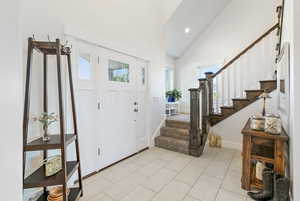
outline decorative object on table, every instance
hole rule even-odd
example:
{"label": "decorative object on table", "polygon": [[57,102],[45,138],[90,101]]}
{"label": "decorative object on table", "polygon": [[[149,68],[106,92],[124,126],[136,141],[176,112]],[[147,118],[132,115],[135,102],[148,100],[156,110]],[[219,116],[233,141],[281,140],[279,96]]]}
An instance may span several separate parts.
{"label": "decorative object on table", "polygon": [[221,136],[213,135],[214,134],[209,134],[208,141],[209,139],[209,146],[212,147],[221,148],[222,146],[222,140]]}
{"label": "decorative object on table", "polygon": [[[74,89],[72,74],[71,57],[71,48],[61,43],[59,38],[54,41],[37,41],[32,37],[28,39],[28,44],[24,100],[23,125],[23,189],[38,188],[42,189],[41,194],[37,200],[42,201],[46,201],[49,195],[47,189],[51,186],[61,186],[62,190],[62,201],[73,201],[78,199],[83,196],[80,156],[78,133],[77,119]],[[58,111],[59,122],[58,127],[58,134],[51,134],[49,141],[44,141],[42,137],[29,141],[29,126],[31,102],[30,101],[31,96],[30,89],[32,87],[32,74],[40,73],[41,82],[42,98],[43,102],[40,109],[49,117],[48,111],[49,107],[48,100],[49,102],[48,89],[56,86],[58,94],[56,98],[58,103],[54,111]],[[57,174],[49,178],[45,175],[50,175],[46,169],[45,164],[33,171],[29,176],[25,175],[25,170],[32,167],[25,166],[29,156],[28,152],[38,151],[42,153],[43,159],[47,159],[50,150],[57,150],[61,156],[61,159],[56,159],[57,161],[61,160],[61,171]],[[79,185],[69,188],[70,193],[68,197],[68,184],[76,172]],[[33,56],[43,59],[42,66],[32,66]],[[66,117],[71,116],[72,126],[71,130],[66,128]],[[70,101],[65,101],[64,90],[69,89],[69,95]],[[68,149],[70,144],[74,145],[75,149],[71,157]],[[56,59],[55,65],[48,66],[48,59]],[[56,71],[55,79],[49,75],[49,70]],[[67,115],[64,114],[66,105],[70,109]],[[68,86],[62,81],[67,75]],[[62,65],[62,60],[66,60],[66,67]],[[71,161],[67,160],[66,156],[73,158],[75,159]],[[48,86],[53,83],[54,86]],[[71,106],[67,105],[70,102]],[[39,71],[35,72],[37,68]]]}
{"label": "decorative object on table", "polygon": [[284,43],[281,50],[281,54],[279,55],[278,60],[276,65],[277,71],[278,101],[278,114],[280,115],[282,123],[282,126],[288,134],[289,133],[290,123],[290,44],[286,42],[287,43]]}
{"label": "decorative object on table", "polygon": [[262,191],[256,192],[248,192],[248,194],[253,200],[257,200],[259,201],[264,200],[268,200],[272,199],[273,195],[274,181],[274,175],[273,170],[267,168],[263,170],[263,187]]}
{"label": "decorative object on table", "polygon": [[45,170],[45,174],[47,177],[52,176],[59,172],[62,168],[62,163],[61,156],[59,155],[55,155],[57,156],[53,156],[48,158],[44,160]]}
{"label": "decorative object on table", "polygon": [[[63,190],[62,186],[58,186],[56,187],[55,187],[49,190],[49,194],[47,198],[48,201],[63,201]],[[71,189],[67,189],[67,194],[69,194],[70,190]]]}
{"label": "decorative object on table", "polygon": [[54,112],[50,113],[47,113],[46,112],[42,113],[39,117],[35,117],[34,120],[34,121],[38,121],[42,124],[43,130],[43,135],[42,140],[45,141],[49,141],[50,139],[49,135],[48,134],[48,129],[50,125],[58,121],[58,117]]}
{"label": "decorative object on table", "polygon": [[271,99],[272,98],[266,91],[262,93],[259,97],[259,99],[263,99],[263,107],[262,116],[265,116],[266,114],[266,99]]}
{"label": "decorative object on table", "polygon": [[260,180],[263,180],[263,170],[267,169],[266,168],[266,167],[265,163],[263,163],[259,161],[257,161],[256,166],[256,178]]}
{"label": "decorative object on table", "polygon": [[274,178],[274,193],[272,201],[287,201],[289,200],[290,186],[290,180],[288,178],[281,175],[276,175],[275,173]]}
{"label": "decorative object on table", "polygon": [[265,118],[263,116],[259,115],[253,115],[252,117],[251,115],[251,120],[250,127],[251,129],[256,130],[263,131],[265,128]]}
{"label": "decorative object on table", "polygon": [[280,117],[275,115],[267,115],[265,118],[265,132],[276,135],[279,135],[282,131],[282,126]]}
{"label": "decorative object on table", "polygon": [[176,89],[172,90],[168,91],[167,90],[166,95],[168,102],[173,102],[177,101],[181,99],[182,95],[181,91],[180,91]]}

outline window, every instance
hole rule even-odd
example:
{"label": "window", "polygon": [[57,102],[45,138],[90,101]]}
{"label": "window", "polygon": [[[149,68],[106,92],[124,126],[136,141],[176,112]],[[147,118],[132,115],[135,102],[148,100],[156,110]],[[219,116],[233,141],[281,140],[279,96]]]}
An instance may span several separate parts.
{"label": "window", "polygon": [[109,60],[109,79],[110,81],[119,82],[125,82],[129,83],[129,64],[128,64],[113,60]]}
{"label": "window", "polygon": [[79,57],[79,67],[78,76],[80,80],[91,80],[91,62],[90,55],[88,54],[81,54]]}
{"label": "window", "polygon": [[174,70],[171,68],[167,68],[165,71],[165,81],[166,91],[169,91],[174,89]]}

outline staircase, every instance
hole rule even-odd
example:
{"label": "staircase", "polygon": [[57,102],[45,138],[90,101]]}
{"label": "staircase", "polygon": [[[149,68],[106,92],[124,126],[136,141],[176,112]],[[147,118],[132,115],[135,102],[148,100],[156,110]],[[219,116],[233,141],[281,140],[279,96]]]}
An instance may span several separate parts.
{"label": "staircase", "polygon": [[155,146],[173,151],[180,152],[180,153],[189,154],[189,132],[190,126],[189,115],[185,115],[181,114],[183,115],[179,115],[168,117],[166,121],[165,122],[165,127],[160,128],[160,136],[156,137],[155,140]]}
{"label": "staircase", "polygon": [[189,89],[190,93],[190,115],[182,118],[184,116],[171,117],[166,120],[165,125],[160,131],[161,135],[155,138],[155,146],[198,157],[201,156],[205,146],[210,127],[215,125],[248,106],[257,100],[260,95],[264,92],[270,93],[276,89],[277,81],[277,76],[276,61],[280,54],[281,38],[282,32],[281,28],[282,24],[282,16],[281,7],[277,7],[278,17],[278,23],[273,26],[231,60],[224,65],[219,71],[215,73],[209,72],[205,73],[206,77],[199,80],[199,88]]}
{"label": "staircase", "polygon": [[260,89],[254,90],[245,90],[246,97],[244,98],[233,98],[232,101],[233,105],[231,106],[221,106],[220,108],[221,113],[216,113],[210,114],[210,120],[211,126],[213,126],[224,120],[234,114],[256,101],[261,94],[265,91],[269,93],[273,91],[277,88],[276,85],[277,80],[263,80],[265,81],[260,81]]}

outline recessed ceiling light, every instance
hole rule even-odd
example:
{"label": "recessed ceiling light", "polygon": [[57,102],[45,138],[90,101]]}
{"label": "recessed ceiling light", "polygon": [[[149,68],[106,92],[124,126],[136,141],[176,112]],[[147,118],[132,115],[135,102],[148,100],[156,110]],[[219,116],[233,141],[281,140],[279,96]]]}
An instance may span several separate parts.
{"label": "recessed ceiling light", "polygon": [[191,29],[189,28],[185,28],[185,33],[188,34],[190,33]]}

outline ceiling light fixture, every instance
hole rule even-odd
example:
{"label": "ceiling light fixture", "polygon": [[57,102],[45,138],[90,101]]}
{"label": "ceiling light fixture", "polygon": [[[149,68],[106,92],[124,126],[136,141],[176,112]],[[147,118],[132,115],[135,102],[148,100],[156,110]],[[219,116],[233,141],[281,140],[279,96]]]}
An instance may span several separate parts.
{"label": "ceiling light fixture", "polygon": [[191,29],[189,28],[185,28],[185,33],[188,34],[190,33]]}

